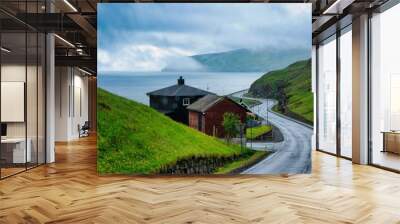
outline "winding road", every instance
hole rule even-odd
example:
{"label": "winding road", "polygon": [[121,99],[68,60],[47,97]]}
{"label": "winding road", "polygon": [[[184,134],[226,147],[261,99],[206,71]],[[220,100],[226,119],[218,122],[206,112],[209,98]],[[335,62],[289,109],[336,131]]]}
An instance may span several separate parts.
{"label": "winding road", "polygon": [[263,103],[251,108],[252,112],[262,117],[266,120],[268,116],[269,122],[279,129],[283,136],[284,140],[280,142],[272,143],[252,143],[252,148],[256,150],[266,150],[273,151],[273,154],[251,167],[244,171],[243,174],[286,174],[309,173],[311,172],[311,139],[313,132],[312,127],[285,116],[272,111],[271,108],[276,104],[276,100],[245,97],[243,95],[248,91],[246,90],[232,94],[233,96],[250,99],[254,99]]}

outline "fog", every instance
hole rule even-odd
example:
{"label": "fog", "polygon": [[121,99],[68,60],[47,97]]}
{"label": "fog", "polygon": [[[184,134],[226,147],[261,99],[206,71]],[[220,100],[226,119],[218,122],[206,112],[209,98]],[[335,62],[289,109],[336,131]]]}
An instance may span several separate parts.
{"label": "fog", "polygon": [[307,48],[311,46],[311,4],[204,4],[142,4],[127,3],[123,4],[98,4],[98,35],[99,62],[98,66],[100,71],[159,71],[166,67],[169,62],[175,68],[200,69],[199,64],[187,57],[193,55],[228,51],[243,48],[256,50],[263,48]]}
{"label": "fog", "polygon": [[166,60],[167,64],[167,66],[163,67],[162,70],[165,71],[181,71],[194,72],[207,71],[207,68],[206,68],[201,64],[192,58],[190,57],[180,56],[176,56],[174,57],[170,57]]}

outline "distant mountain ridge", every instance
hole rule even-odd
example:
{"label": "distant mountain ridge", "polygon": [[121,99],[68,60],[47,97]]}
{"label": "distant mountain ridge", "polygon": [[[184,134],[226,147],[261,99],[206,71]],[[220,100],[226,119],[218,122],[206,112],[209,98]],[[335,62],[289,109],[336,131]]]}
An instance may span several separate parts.
{"label": "distant mountain ridge", "polygon": [[[311,53],[310,49],[301,48],[291,49],[287,49],[265,48],[267,49],[260,50],[240,49],[224,52],[205,54],[190,56],[203,67],[198,71],[221,72],[266,72],[283,68],[297,61],[306,59],[310,57]],[[183,71],[176,67],[167,65],[162,71]]]}

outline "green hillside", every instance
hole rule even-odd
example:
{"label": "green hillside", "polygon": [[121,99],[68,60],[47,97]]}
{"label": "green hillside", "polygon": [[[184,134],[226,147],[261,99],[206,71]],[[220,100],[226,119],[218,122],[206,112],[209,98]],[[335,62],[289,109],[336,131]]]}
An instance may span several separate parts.
{"label": "green hillside", "polygon": [[97,110],[98,120],[98,173],[146,174],[157,173],[163,166],[176,164],[177,161],[195,156],[200,157],[218,157],[247,156],[251,156],[254,152],[247,149],[242,149],[236,145],[227,145],[222,141],[206,135],[182,124],[176,122],[149,107],[113,94],[98,88],[98,106]]}
{"label": "green hillside", "polygon": [[249,89],[249,95],[257,97],[268,98],[274,98],[280,100],[280,104],[275,108],[281,112],[293,117],[304,121],[311,124],[313,123],[313,95],[311,91],[311,60],[298,61],[283,69],[269,72],[254,82]]}

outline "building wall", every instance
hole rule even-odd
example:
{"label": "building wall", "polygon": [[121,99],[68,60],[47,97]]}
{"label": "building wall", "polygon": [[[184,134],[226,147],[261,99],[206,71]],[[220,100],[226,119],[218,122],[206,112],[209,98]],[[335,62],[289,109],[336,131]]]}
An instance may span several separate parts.
{"label": "building wall", "polygon": [[88,77],[75,68],[69,67],[56,67],[55,94],[55,141],[67,141],[79,138],[78,125],[82,126],[89,118]]}
{"label": "building wall", "polygon": [[69,85],[71,82],[71,78],[69,74],[69,67],[56,67],[55,74],[56,72],[55,81],[55,122],[56,126],[55,131],[55,140],[59,141],[68,139],[67,138],[69,130],[68,121],[69,113],[68,109],[69,105],[68,102],[70,99],[68,94],[69,90]]}
{"label": "building wall", "polygon": [[193,111],[189,111],[189,127],[193,128],[197,130],[199,130],[199,121],[198,123],[199,115],[201,115],[197,112]]}
{"label": "building wall", "polygon": [[95,77],[89,77],[88,80],[88,99],[89,103],[88,108],[88,117],[90,124],[90,131],[95,132],[97,132],[97,78]]}
{"label": "building wall", "polygon": [[169,117],[174,120],[185,124],[189,124],[189,121],[188,110],[185,108],[189,105],[183,105],[183,99],[186,98],[190,98],[190,104],[193,103],[203,96],[176,96],[178,97],[170,96],[150,96],[150,107],[151,107],[161,112],[166,111],[172,111],[174,112],[168,114]]}
{"label": "building wall", "polygon": [[205,119],[204,132],[208,135],[215,136],[220,138],[224,137],[223,124],[222,126],[223,119],[223,115],[228,112],[230,112],[239,115],[241,122],[244,123],[246,119],[246,115],[247,113],[245,109],[230,100],[226,99],[224,99],[224,100],[218,103],[207,110],[205,114]]}
{"label": "building wall", "polygon": [[162,111],[164,111],[175,110],[178,106],[175,97],[163,96],[150,96],[150,106],[155,109]]}

